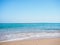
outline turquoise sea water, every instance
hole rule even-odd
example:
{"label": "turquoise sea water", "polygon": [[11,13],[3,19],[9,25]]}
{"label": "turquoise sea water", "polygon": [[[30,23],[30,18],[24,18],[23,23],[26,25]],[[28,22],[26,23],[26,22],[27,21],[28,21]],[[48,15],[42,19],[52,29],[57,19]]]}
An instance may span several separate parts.
{"label": "turquoise sea water", "polygon": [[[15,39],[16,40],[21,40],[31,38],[35,39],[33,38],[46,38],[44,37],[49,38],[54,38],[52,37],[56,38],[56,37],[60,38],[60,23],[0,23],[0,41],[4,41],[2,42],[7,41],[9,41],[7,40],[11,41]],[[27,32],[28,32],[28,33],[27,34]],[[29,36],[28,37],[28,35],[29,35]]]}
{"label": "turquoise sea water", "polygon": [[59,31],[60,27],[60,23],[0,23],[0,29],[4,29],[11,28],[33,28],[46,29],[58,29]]}
{"label": "turquoise sea water", "polygon": [[[19,31],[22,31],[22,29],[25,29],[25,30],[23,30],[24,32],[26,30],[29,31],[29,29],[38,29],[38,30],[60,30],[60,23],[0,23],[0,31],[2,31],[2,28],[3,30],[5,31],[9,29],[15,29],[15,31],[17,31],[17,29],[19,29]],[[12,30],[9,30],[9,31],[12,31]],[[32,30],[35,31],[35,30]],[[5,29],[5,30],[4,30]],[[28,29],[28,30],[27,29]],[[13,31],[14,31],[14,30]]]}

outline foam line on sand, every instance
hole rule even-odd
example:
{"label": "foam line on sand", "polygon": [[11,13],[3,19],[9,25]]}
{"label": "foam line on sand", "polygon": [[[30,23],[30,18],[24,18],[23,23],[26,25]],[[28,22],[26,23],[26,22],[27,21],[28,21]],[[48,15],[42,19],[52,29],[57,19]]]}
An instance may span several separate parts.
{"label": "foam line on sand", "polygon": [[[60,38],[60,33],[27,33],[29,34],[26,33],[22,36],[24,37],[18,37],[20,36],[19,33],[17,37],[15,33],[15,37],[14,38],[12,37],[13,35],[10,37],[11,39],[9,39],[9,36],[8,39],[0,41],[0,44],[2,42],[6,42],[18,40],[23,40],[28,39],[32,39],[45,38]],[[30,36],[27,36],[28,35]],[[13,38],[14,39],[12,39],[12,38]]]}

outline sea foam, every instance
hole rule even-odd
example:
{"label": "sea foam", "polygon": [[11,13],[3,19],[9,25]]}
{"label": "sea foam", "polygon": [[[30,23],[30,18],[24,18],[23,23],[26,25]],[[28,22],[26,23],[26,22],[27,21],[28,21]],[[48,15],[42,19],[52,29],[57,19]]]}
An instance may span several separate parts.
{"label": "sea foam", "polygon": [[0,36],[0,42],[5,42],[18,40],[23,40],[28,39],[32,39],[45,38],[60,38],[60,33],[58,32],[28,32],[30,33],[26,32],[22,32],[24,33],[18,32],[14,32],[16,33],[7,33],[5,34],[1,33]]}

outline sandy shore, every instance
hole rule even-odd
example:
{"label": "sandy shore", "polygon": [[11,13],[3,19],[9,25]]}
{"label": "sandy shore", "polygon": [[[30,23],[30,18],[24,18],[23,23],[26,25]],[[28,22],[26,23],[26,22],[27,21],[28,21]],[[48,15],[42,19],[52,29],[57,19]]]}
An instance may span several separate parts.
{"label": "sandy shore", "polygon": [[48,38],[46,39],[37,39],[25,40],[16,41],[6,42],[0,43],[0,45],[60,45],[60,38]]}

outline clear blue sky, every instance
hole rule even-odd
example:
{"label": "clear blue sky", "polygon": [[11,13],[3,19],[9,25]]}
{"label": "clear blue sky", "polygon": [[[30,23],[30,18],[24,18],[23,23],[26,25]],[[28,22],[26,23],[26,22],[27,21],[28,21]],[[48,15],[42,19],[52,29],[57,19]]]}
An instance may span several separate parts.
{"label": "clear blue sky", "polygon": [[20,23],[34,23],[39,22],[37,23],[44,22],[50,22],[48,23],[52,22],[50,23],[55,22],[56,24],[56,22],[60,23],[60,0],[0,0],[0,23],[7,23],[5,22],[10,23],[8,22],[15,23],[13,22],[17,23],[15,22]]}

